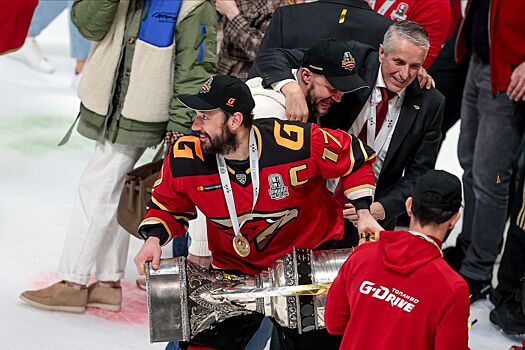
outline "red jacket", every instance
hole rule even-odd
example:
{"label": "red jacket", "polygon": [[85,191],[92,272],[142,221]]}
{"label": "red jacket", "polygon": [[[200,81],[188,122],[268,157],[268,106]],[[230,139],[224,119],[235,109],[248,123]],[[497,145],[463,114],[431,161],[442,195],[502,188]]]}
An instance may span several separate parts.
{"label": "red jacket", "polygon": [[[493,93],[501,92],[507,90],[512,72],[518,65],[525,61],[525,1],[492,0],[490,5],[489,22],[490,65],[492,88]],[[466,38],[465,31],[466,23],[470,23],[472,13],[471,8],[471,0],[467,5],[465,18],[462,23],[460,28],[456,45],[456,61],[460,62],[471,48],[469,46],[470,38]]]}
{"label": "red jacket", "polygon": [[2,3],[2,9],[0,12],[0,34],[0,54],[16,49],[22,46],[27,35],[29,26],[31,21],[34,10],[38,3],[38,0],[7,0]]}
{"label": "red jacket", "polygon": [[469,292],[466,282],[448,266],[435,245],[406,231],[385,231],[378,242],[361,245],[351,255],[342,267],[329,292],[326,303],[325,322],[328,331],[332,334],[344,334],[340,349],[349,350],[360,349],[461,350],[468,349]]}
{"label": "red jacket", "polygon": [[429,35],[430,47],[423,66],[428,70],[440,52],[442,45],[447,37],[451,20],[451,13],[450,0],[434,0],[430,1],[412,0],[397,0],[393,1],[389,0],[376,0],[374,6],[374,10],[395,21],[407,19],[418,23],[426,29]]}

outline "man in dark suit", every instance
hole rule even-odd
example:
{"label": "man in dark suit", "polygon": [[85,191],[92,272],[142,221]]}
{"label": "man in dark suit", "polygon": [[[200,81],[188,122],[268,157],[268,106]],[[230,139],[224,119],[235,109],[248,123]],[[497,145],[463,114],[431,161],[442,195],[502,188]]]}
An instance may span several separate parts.
{"label": "man in dark suit", "polygon": [[[405,212],[404,202],[412,193],[418,177],[434,167],[438,152],[441,136],[441,127],[443,116],[444,98],[439,91],[422,89],[416,77],[428,50],[428,37],[422,26],[410,21],[402,21],[392,25],[385,35],[384,44],[379,46],[379,52],[373,51],[371,47],[355,42],[350,42],[359,74],[369,87],[345,95],[340,103],[335,105],[325,117],[321,118],[321,126],[346,130],[357,135],[374,148],[378,157],[374,167],[377,184],[374,203],[371,208],[372,213],[386,230],[394,228],[398,216]],[[268,89],[273,84],[290,78],[290,67],[300,65],[302,57],[302,49],[288,50],[274,49],[260,56],[256,62],[257,68],[264,80],[264,84]],[[355,218],[355,210],[348,204],[344,215],[353,222]],[[379,112],[384,101],[388,99],[386,113],[382,122],[379,117],[386,112]],[[346,230],[356,232],[347,221]],[[292,81],[287,86],[294,86]]]}
{"label": "man in dark suit", "polygon": [[[315,42],[321,39],[334,38],[341,41],[356,40],[377,48],[382,41],[385,32],[393,21],[373,11],[365,0],[320,0],[315,2],[281,7],[274,12],[271,22],[262,41],[259,52],[263,52],[270,48],[303,48],[310,47]],[[250,76],[259,76],[254,71]]]}

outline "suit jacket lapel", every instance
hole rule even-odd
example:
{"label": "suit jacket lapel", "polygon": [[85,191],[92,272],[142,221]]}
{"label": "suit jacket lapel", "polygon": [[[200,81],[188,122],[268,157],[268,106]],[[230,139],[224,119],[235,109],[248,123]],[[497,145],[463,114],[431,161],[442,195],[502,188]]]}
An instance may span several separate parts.
{"label": "suit jacket lapel", "polygon": [[403,143],[417,116],[420,110],[422,97],[418,81],[417,79],[407,87],[397,123],[389,146],[387,152],[386,157],[381,170],[381,173],[383,173],[399,148]]}

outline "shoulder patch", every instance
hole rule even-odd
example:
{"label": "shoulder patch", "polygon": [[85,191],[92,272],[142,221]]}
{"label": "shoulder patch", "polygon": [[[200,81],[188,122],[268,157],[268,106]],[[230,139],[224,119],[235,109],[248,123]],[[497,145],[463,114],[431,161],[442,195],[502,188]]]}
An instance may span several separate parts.
{"label": "shoulder patch", "polygon": [[311,126],[309,123],[305,123],[286,121],[274,118],[263,118],[255,121],[254,125],[260,133],[263,145],[263,151],[261,157],[266,165],[275,165],[288,163],[303,160],[310,157],[310,144]]}
{"label": "shoulder patch", "polygon": [[171,173],[174,178],[178,177],[209,174],[217,172],[217,168],[215,158],[202,152],[201,143],[199,138],[195,136],[184,136],[179,138],[172,148],[170,154],[170,167]]}

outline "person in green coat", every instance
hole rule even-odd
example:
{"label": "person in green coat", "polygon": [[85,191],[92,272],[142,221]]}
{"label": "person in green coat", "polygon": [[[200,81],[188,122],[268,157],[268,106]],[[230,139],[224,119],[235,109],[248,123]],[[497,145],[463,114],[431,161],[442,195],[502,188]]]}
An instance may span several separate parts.
{"label": "person in green coat", "polygon": [[[122,298],[119,279],[123,278],[130,236],[117,223],[116,213],[126,174],[131,171],[146,148],[157,145],[165,138],[172,141],[189,132],[194,113],[180,104],[176,96],[193,93],[212,75],[216,66],[216,14],[212,0],[173,0],[169,1],[149,0],[75,0],[71,13],[72,19],[82,35],[94,43],[87,60],[79,86],[80,108],[78,120],[78,133],[95,141],[94,153],[81,177],[77,196],[70,219],[58,272],[59,282],[41,290],[23,292],[19,298],[33,306],[43,309],[83,313],[86,307],[96,307],[113,311],[120,311]],[[95,283],[87,286],[94,265]],[[67,142],[73,126],[62,142]]]}

